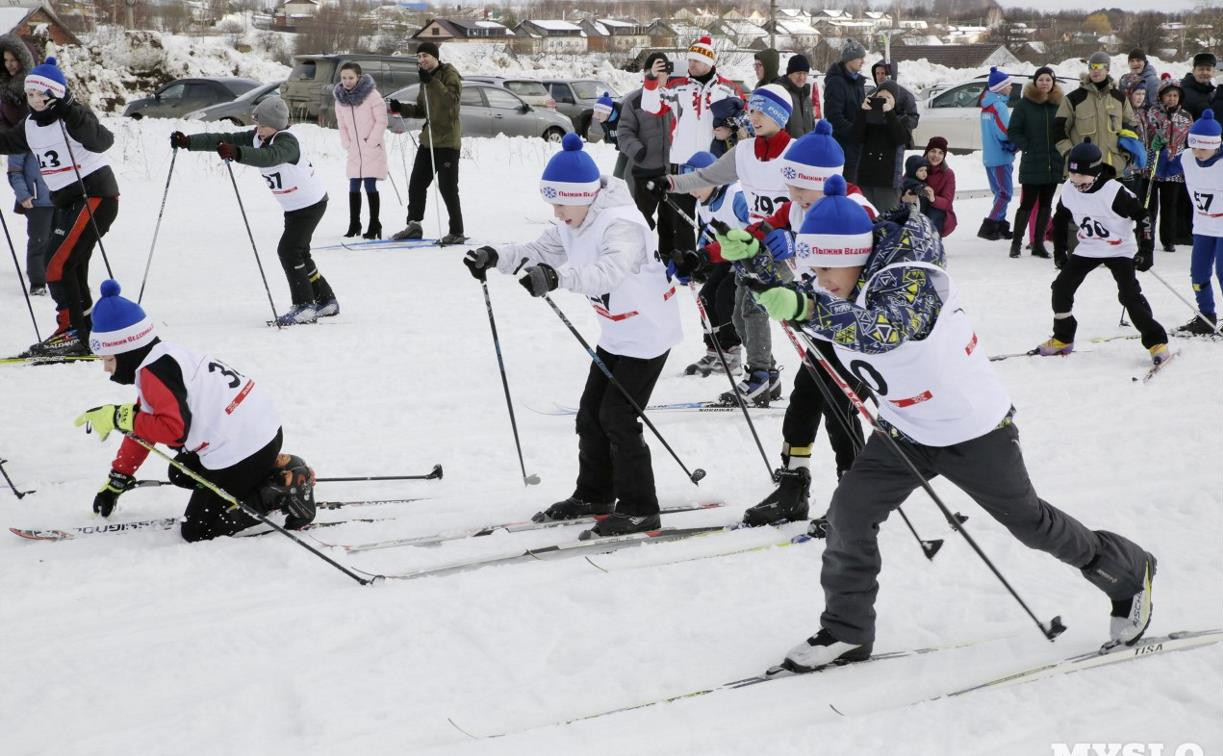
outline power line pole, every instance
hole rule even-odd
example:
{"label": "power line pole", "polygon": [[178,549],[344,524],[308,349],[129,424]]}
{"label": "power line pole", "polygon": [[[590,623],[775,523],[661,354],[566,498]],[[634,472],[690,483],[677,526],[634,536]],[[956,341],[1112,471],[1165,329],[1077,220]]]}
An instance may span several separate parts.
{"label": "power line pole", "polygon": [[775,40],[776,34],[776,0],[770,0],[769,5],[770,32],[769,36],[770,40],[770,48],[776,49],[776,44]]}

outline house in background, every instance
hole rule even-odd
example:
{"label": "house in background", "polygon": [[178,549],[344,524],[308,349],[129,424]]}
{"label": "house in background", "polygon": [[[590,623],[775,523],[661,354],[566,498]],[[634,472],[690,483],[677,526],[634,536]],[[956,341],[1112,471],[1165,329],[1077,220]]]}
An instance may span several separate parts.
{"label": "house in background", "polygon": [[587,51],[588,41],[585,33],[581,27],[569,21],[550,19],[532,19],[523,21],[514,28],[513,48],[515,52],[524,53],[569,54],[581,54]]}
{"label": "house in background", "polygon": [[293,28],[300,24],[311,21],[317,14],[319,7],[317,0],[286,0],[281,5],[277,7],[274,14],[275,24],[281,27]]}
{"label": "house in background", "polygon": [[79,45],[80,41],[73,34],[50,6],[36,1],[3,0],[0,4],[0,33],[12,33],[22,38],[35,54],[36,59],[41,59],[40,54],[49,40],[58,46],[69,45]]}
{"label": "house in background", "polygon": [[471,42],[496,42],[507,43],[513,40],[515,33],[500,23],[494,21],[463,19],[450,19],[432,18],[421,29],[409,38],[414,42],[431,41],[437,43],[452,42],[456,43]]}
{"label": "house in background", "polygon": [[622,20],[603,18],[589,18],[582,21],[580,25],[588,40],[588,50],[596,52],[632,52],[652,45],[647,27],[634,20]]}
{"label": "house in background", "polygon": [[929,62],[953,68],[980,68],[990,66],[1015,66],[1021,64],[1020,59],[1005,46],[996,44],[949,45],[903,45],[893,46],[891,51],[893,60],[902,61],[925,59]]}

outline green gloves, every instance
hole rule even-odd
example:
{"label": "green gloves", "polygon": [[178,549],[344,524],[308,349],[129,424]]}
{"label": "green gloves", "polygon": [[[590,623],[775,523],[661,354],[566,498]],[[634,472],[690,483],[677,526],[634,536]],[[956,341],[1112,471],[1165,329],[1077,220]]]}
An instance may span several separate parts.
{"label": "green gloves", "polygon": [[720,253],[723,259],[729,261],[735,261],[753,258],[759,250],[759,242],[747,231],[740,229],[734,229],[723,235],[715,235],[720,245]]}
{"label": "green gloves", "polygon": [[133,431],[134,421],[137,410],[134,404],[124,405],[104,405],[87,410],[75,420],[74,424],[77,428],[85,424],[87,433],[96,431],[100,441],[104,441],[112,431],[117,430],[125,433]]}
{"label": "green gloves", "polygon": [[770,318],[781,322],[807,319],[807,300],[806,296],[788,287],[775,287],[753,295],[758,304],[765,309]]}

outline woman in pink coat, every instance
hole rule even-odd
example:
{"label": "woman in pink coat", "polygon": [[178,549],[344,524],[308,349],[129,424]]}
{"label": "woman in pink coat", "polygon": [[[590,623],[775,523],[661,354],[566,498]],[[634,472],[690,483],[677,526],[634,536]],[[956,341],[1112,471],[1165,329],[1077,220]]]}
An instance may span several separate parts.
{"label": "woman in pink coat", "polygon": [[367,239],[380,239],[382,228],[379,220],[380,200],[376,182],[387,177],[387,156],[384,144],[384,135],[387,125],[387,108],[371,77],[363,73],[359,64],[350,62],[341,67],[340,82],[334,89],[335,111],[342,144],[347,151],[347,174],[350,180],[349,195],[350,222],[345,237],[354,237],[360,234],[361,186],[363,181],[370,208],[370,220],[368,228],[363,237]]}

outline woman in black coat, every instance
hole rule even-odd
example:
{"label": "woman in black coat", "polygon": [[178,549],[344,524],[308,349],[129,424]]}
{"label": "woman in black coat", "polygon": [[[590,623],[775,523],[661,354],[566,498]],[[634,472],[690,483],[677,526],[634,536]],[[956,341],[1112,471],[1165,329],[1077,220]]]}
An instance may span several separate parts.
{"label": "woman in black coat", "polygon": [[853,133],[854,141],[861,145],[861,155],[856,182],[866,197],[881,212],[889,211],[899,204],[899,195],[893,179],[897,172],[897,162],[904,155],[897,150],[908,143],[911,137],[910,132],[898,117],[895,109],[897,97],[896,84],[890,80],[885,80],[871,98],[864,101],[856,116]]}

